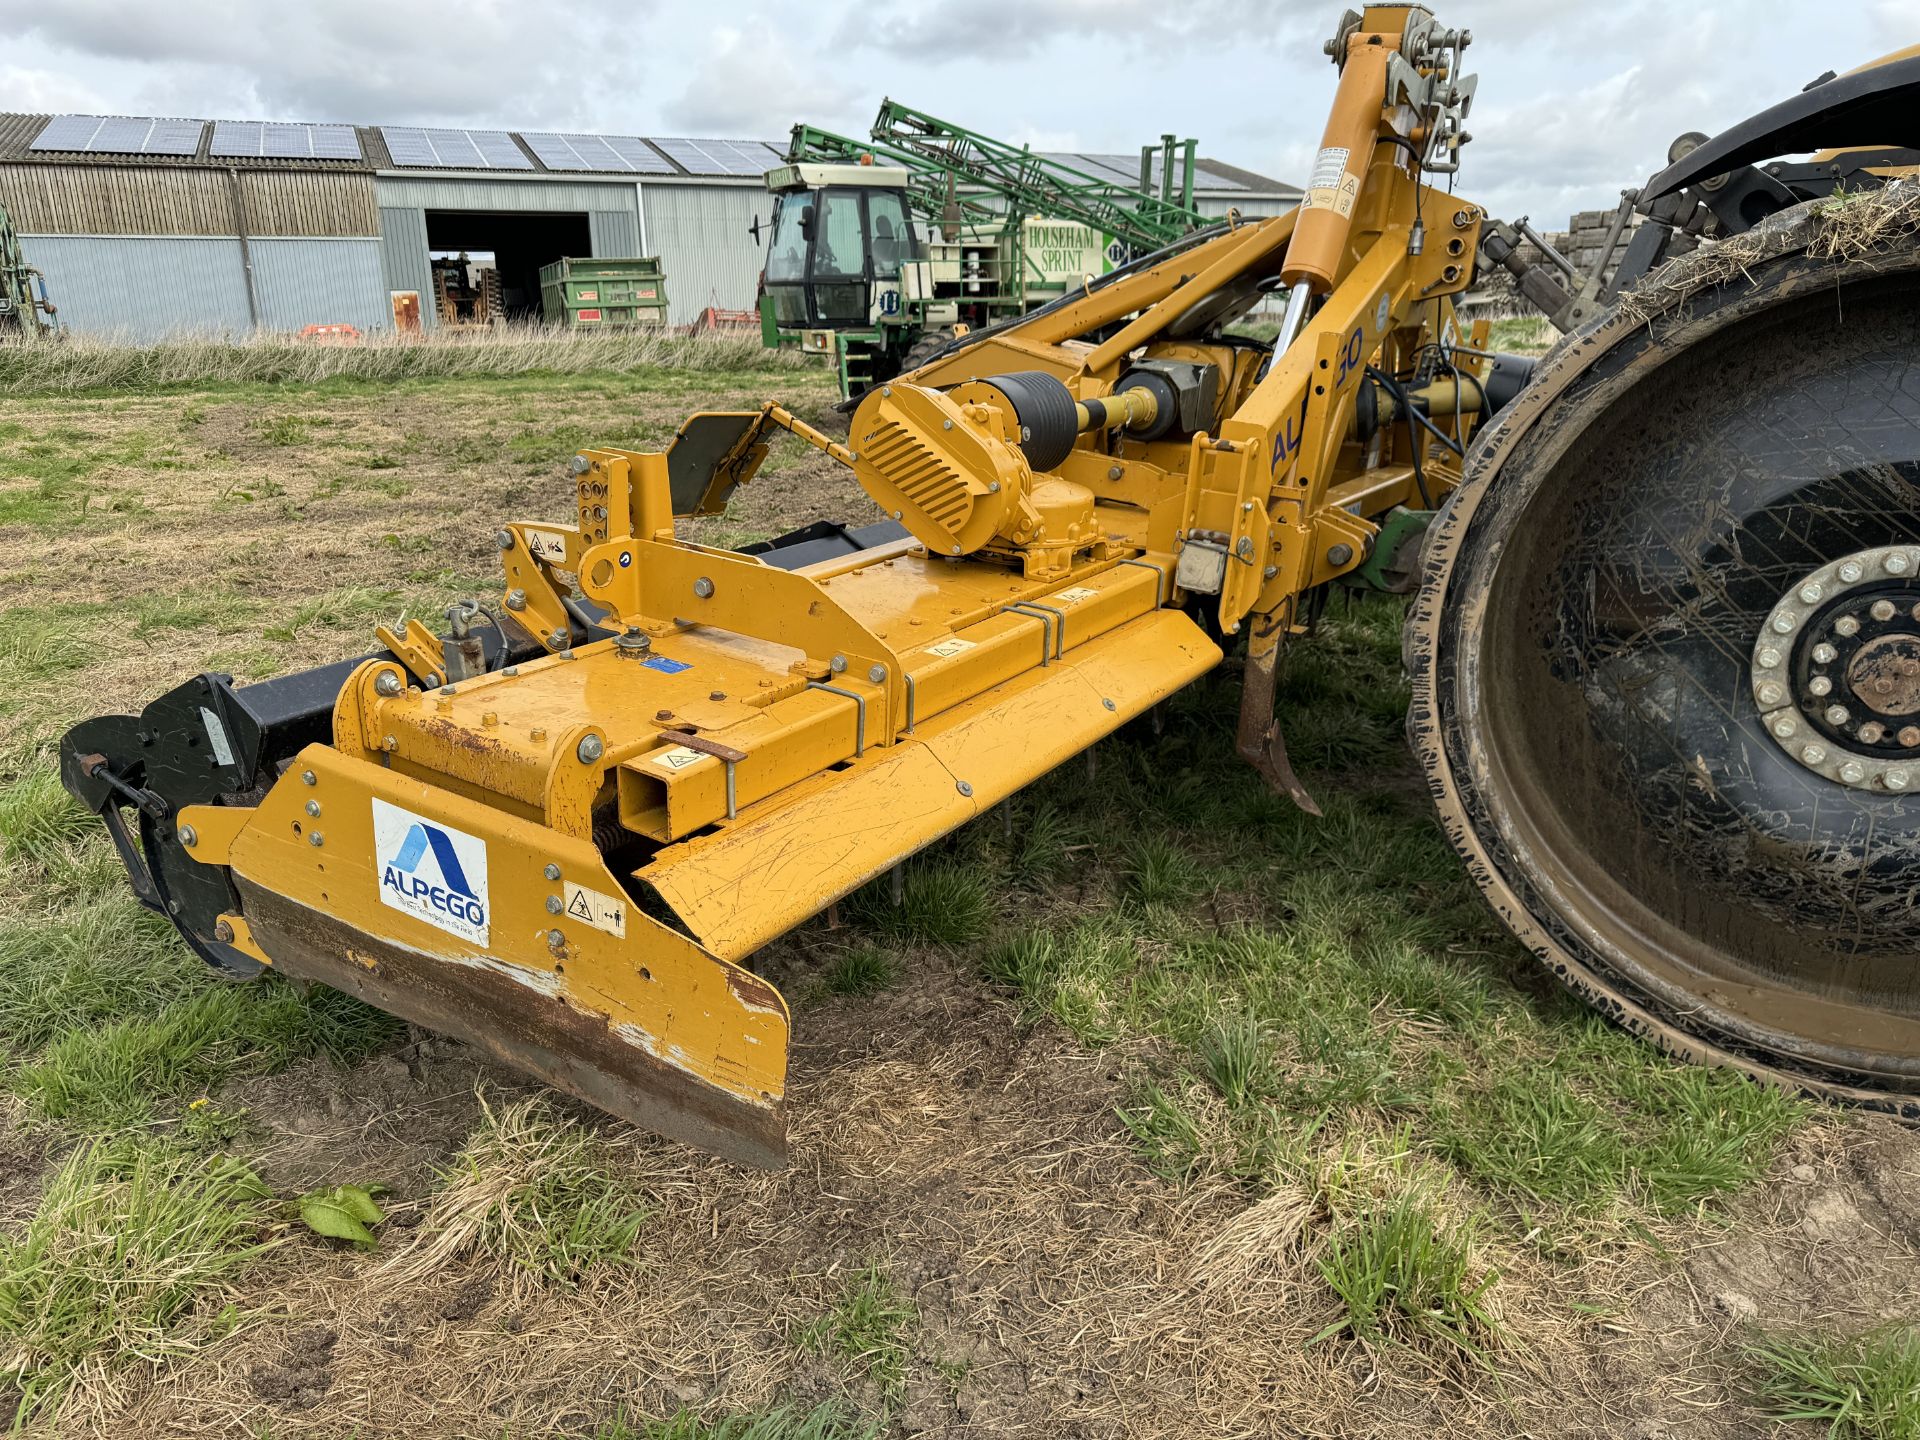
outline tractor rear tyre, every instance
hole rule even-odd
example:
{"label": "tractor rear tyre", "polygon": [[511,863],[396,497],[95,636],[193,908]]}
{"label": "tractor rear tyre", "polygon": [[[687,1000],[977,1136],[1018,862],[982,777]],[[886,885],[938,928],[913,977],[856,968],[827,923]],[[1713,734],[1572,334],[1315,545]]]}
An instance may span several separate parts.
{"label": "tractor rear tyre", "polygon": [[1622,1023],[1691,1061],[1731,1065],[1804,1091],[1920,1118],[1920,389],[1920,194],[1900,188],[1786,212],[1746,235],[1677,262],[1561,344],[1471,450],[1466,481],[1435,527],[1407,642],[1414,688],[1410,730],[1447,833],[1502,920],[1563,981]]}

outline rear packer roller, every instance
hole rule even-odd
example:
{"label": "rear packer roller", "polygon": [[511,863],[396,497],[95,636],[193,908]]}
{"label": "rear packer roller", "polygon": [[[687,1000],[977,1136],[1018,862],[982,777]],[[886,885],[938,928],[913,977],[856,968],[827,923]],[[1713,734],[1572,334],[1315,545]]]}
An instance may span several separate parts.
{"label": "rear packer roller", "polygon": [[1726,1064],[1811,1092],[1920,1118],[1920,937],[1912,923],[1920,879],[1920,210],[1906,186],[1787,212],[1746,236],[1657,273],[1642,291],[1565,340],[1471,451],[1465,482],[1435,532],[1408,640],[1415,693],[1409,727],[1447,832],[1503,921],[1566,983],[1620,1021],[1688,1060]]}

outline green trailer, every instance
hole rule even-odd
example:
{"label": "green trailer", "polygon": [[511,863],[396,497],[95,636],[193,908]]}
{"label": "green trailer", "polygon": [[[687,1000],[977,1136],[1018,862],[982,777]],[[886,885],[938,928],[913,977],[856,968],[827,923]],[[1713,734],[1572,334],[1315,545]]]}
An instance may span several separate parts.
{"label": "green trailer", "polygon": [[667,302],[662,269],[658,257],[610,258],[568,258],[543,266],[540,273],[544,319],[549,323],[574,327],[666,326]]}

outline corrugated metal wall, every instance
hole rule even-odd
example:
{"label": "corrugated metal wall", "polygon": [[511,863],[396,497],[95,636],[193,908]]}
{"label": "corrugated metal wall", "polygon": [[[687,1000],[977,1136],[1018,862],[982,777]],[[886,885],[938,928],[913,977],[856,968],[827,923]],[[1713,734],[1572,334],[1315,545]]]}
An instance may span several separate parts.
{"label": "corrugated metal wall", "polygon": [[515,178],[504,174],[498,180],[434,175],[377,176],[374,183],[380,208],[527,213],[589,213],[596,210],[635,210],[635,187],[630,180],[616,179],[600,181]]}
{"label": "corrugated metal wall", "polygon": [[1287,214],[1295,208],[1297,202],[1286,200],[1245,197],[1237,199],[1227,196],[1196,196],[1194,208],[1204,215],[1222,217],[1236,207],[1245,218],[1262,218]]}
{"label": "corrugated metal wall", "polygon": [[[230,236],[237,234],[234,179],[225,170],[144,168],[35,164],[0,165],[0,196],[21,233],[88,235]],[[237,185],[249,235],[319,237],[370,237],[378,234],[372,178],[364,173],[239,171]]]}
{"label": "corrugated metal wall", "polygon": [[367,331],[390,328],[393,319],[382,267],[382,242],[372,239],[331,240],[258,238],[250,242],[261,327],[272,330],[297,330],[308,324],[348,323]]}
{"label": "corrugated metal wall", "polygon": [[429,328],[437,325],[424,209],[382,206],[380,210],[381,233],[380,254],[384,285],[388,291],[415,291],[420,297],[422,326]]}
{"label": "corrugated metal wall", "polygon": [[22,242],[30,261],[44,272],[62,322],[72,330],[148,342],[178,334],[246,334],[252,327],[238,239],[228,238],[149,238],[23,235]]}
{"label": "corrugated metal wall", "polygon": [[639,228],[636,209],[630,207],[625,210],[597,210],[589,213],[591,244],[593,256],[601,258],[618,258],[640,256]]}
{"label": "corrugated metal wall", "polygon": [[747,231],[756,214],[764,222],[770,218],[773,198],[761,187],[668,184],[650,181],[643,188],[648,249],[661,259],[669,301],[669,324],[689,324],[710,304],[731,309],[752,309],[765,253]]}

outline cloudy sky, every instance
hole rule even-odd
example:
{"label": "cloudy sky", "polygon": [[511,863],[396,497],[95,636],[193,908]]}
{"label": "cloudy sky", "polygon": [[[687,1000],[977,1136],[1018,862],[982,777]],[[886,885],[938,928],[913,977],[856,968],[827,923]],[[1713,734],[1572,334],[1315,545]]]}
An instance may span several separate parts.
{"label": "cloudy sky", "polygon": [[[737,1],[723,5],[644,0],[297,0],[272,5],[233,0],[0,0],[0,110],[460,125],[781,139],[796,120],[860,135],[885,94],[987,133],[1044,148],[1132,152],[1164,131],[1200,137],[1202,153],[1298,183],[1315,146],[1335,76],[1319,49],[1342,8],[1338,0],[949,0],[937,4]],[[1713,131],[1797,90],[1815,76],[1920,40],[1920,0],[1608,0],[1463,0],[1437,6],[1441,20],[1473,29],[1468,68],[1481,78],[1459,189],[1509,217],[1525,213],[1556,227],[1572,210],[1607,206],[1662,162],[1669,139],[1686,129]]]}

